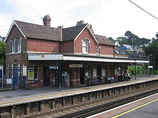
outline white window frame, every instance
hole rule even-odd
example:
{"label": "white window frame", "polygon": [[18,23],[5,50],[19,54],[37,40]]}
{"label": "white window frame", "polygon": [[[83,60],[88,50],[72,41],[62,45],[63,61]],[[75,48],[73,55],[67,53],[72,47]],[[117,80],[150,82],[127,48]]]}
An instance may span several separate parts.
{"label": "white window frame", "polygon": [[82,52],[85,53],[89,53],[89,45],[90,41],[86,39],[83,39],[82,42]]}
{"label": "white window frame", "polygon": [[11,42],[11,53],[21,53],[21,38],[14,38],[16,39],[12,39]]}
{"label": "white window frame", "polygon": [[18,39],[17,40],[17,52],[19,52],[20,54],[21,50],[21,38],[20,38]]}
{"label": "white window frame", "polygon": [[15,39],[11,40],[11,52],[14,53],[15,53]]}
{"label": "white window frame", "polygon": [[99,54],[100,54],[100,50],[101,46],[96,46],[96,53]]}

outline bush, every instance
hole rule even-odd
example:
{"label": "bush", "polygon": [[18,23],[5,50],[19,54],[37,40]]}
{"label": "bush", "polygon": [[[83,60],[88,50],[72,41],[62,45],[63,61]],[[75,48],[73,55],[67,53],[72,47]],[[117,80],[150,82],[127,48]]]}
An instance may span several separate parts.
{"label": "bush", "polygon": [[153,74],[158,74],[158,70],[157,70],[153,72],[155,73]]}
{"label": "bush", "polygon": [[147,70],[148,72],[147,67],[148,66],[142,66],[136,65],[138,66],[133,65],[135,66],[130,66],[129,65],[128,70],[130,74],[131,75],[136,75],[134,74],[138,75],[143,74],[147,74]]}

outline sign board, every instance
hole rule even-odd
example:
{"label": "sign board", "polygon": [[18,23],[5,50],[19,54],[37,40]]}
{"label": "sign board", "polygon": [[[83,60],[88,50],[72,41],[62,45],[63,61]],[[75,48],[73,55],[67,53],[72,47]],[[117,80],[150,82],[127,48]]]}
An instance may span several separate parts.
{"label": "sign board", "polygon": [[83,67],[83,64],[70,64],[69,67]]}
{"label": "sign board", "polygon": [[63,70],[62,75],[63,76],[67,76],[67,72],[64,72]]}
{"label": "sign board", "polygon": [[23,66],[23,76],[27,76],[27,66]]}
{"label": "sign board", "polygon": [[148,68],[153,68],[153,66],[148,66]]}
{"label": "sign board", "polygon": [[58,69],[58,66],[49,66],[49,69]]}
{"label": "sign board", "polygon": [[28,70],[28,80],[34,80],[34,70]]}
{"label": "sign board", "polygon": [[12,84],[12,78],[7,78],[7,84]]}

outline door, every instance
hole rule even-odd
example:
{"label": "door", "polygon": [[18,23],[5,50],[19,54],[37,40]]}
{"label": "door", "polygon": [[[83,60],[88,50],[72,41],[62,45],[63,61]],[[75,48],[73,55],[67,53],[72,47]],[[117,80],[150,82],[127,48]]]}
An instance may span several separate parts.
{"label": "door", "polygon": [[13,88],[17,88],[18,86],[19,81],[18,80],[18,67],[14,67],[13,74]]}
{"label": "door", "polygon": [[50,71],[48,67],[44,67],[43,72],[43,82],[44,86],[50,86]]}
{"label": "door", "polygon": [[80,68],[80,84],[85,84],[84,80],[85,76],[84,68]]}
{"label": "door", "polygon": [[71,73],[67,72],[66,81],[67,87],[70,87],[70,74]]}

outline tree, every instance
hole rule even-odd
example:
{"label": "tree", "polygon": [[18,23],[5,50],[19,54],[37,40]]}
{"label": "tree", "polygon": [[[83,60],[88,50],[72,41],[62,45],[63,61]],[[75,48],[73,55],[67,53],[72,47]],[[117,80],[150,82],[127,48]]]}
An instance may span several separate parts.
{"label": "tree", "polygon": [[6,44],[1,41],[0,42],[0,65],[5,65],[5,61],[6,53],[5,55]]}
{"label": "tree", "polygon": [[115,42],[115,40],[111,37],[108,38],[111,42]]}
{"label": "tree", "polygon": [[127,44],[127,38],[125,37],[120,37],[116,38],[118,40],[118,42],[120,45]]}
{"label": "tree", "polygon": [[157,54],[158,50],[158,40],[156,40],[156,42],[155,40],[153,44],[152,42],[149,46],[144,48],[145,55],[149,57],[149,55],[152,55],[150,58],[151,65],[155,67],[154,68],[156,71],[158,68],[158,52]]}

